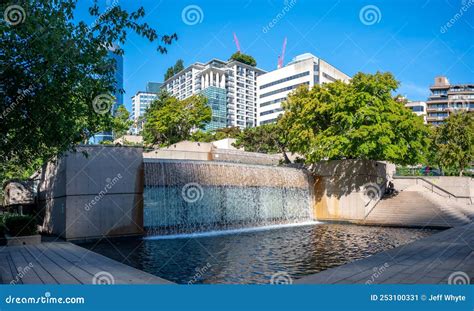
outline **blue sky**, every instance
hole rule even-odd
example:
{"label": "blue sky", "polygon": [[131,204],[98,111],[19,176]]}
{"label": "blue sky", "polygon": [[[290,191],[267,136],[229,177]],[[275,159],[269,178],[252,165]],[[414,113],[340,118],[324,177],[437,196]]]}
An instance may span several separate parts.
{"label": "blue sky", "polygon": [[[452,83],[474,82],[474,0],[372,1],[347,0],[333,1],[299,0],[236,0],[182,1],[178,0],[144,1],[121,0],[119,5],[132,11],[142,5],[145,9],[146,15],[143,20],[162,33],[177,33],[180,39],[168,49],[168,55],[161,55],[156,50],[156,45],[136,35],[131,35],[125,45],[124,74],[125,104],[130,110],[131,96],[140,90],[144,90],[147,81],[162,81],[164,72],[180,58],[184,60],[186,66],[196,61],[205,62],[213,58],[227,59],[236,49],[233,39],[233,31],[237,34],[243,52],[254,56],[260,68],[270,70],[276,68],[283,41],[287,37],[285,63],[298,54],[309,52],[325,60],[351,76],[360,71],[364,72],[391,71],[402,84],[398,91],[412,100],[425,100],[429,93],[428,89],[436,75],[446,75]],[[193,26],[193,20],[182,17],[183,10],[190,5],[198,7],[199,20]],[[85,10],[92,1],[82,0],[78,12],[78,18],[86,18]],[[113,0],[101,1],[103,12]],[[370,19],[370,12],[375,12],[375,20]],[[273,20],[277,21],[272,27],[268,24]],[[368,12],[365,18],[361,12]]]}

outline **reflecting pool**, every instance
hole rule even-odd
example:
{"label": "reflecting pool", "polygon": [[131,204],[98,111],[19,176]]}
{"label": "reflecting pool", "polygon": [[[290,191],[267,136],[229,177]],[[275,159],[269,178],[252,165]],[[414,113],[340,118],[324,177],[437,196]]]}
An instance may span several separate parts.
{"label": "reflecting pool", "polygon": [[307,224],[305,225],[271,228],[267,230],[245,230],[222,235],[210,234],[197,237],[187,236],[183,238],[165,239],[124,239],[109,241],[105,240],[99,243],[80,244],[84,247],[121,262],[155,275],[180,284],[218,283],[261,284],[269,283],[276,273],[283,272],[295,279],[362,258],[411,242],[438,232],[437,230],[361,226],[342,224]]}

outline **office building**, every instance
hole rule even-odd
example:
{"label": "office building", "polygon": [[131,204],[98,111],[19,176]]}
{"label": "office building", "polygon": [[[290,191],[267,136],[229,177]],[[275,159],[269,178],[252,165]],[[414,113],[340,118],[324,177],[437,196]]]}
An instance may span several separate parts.
{"label": "office building", "polygon": [[[225,61],[214,59],[206,63],[195,63],[175,75],[164,82],[163,88],[171,94],[179,99],[184,99],[195,94],[201,94],[207,97],[212,110],[212,120],[207,126],[208,130],[216,129],[224,127],[236,126],[241,128],[252,127],[256,126],[256,114],[257,88],[256,90],[257,77],[266,72],[262,70],[234,60]],[[226,106],[224,110],[224,98]]]}
{"label": "office building", "polygon": [[422,101],[410,101],[406,103],[405,106],[406,107],[410,109],[417,115],[423,118],[425,124],[426,122],[427,124],[426,109],[427,105],[426,102]]}
{"label": "office building", "polygon": [[124,104],[122,89],[123,91],[123,57],[124,56],[113,53],[114,47],[109,51],[108,56],[110,58],[115,60],[115,86],[116,90],[114,94],[115,99],[116,99],[114,104],[112,108],[111,109],[111,113],[114,114],[117,110],[119,106]]}
{"label": "office building", "polygon": [[151,93],[140,91],[130,98],[132,99],[132,104],[131,119],[133,120],[137,120],[142,116],[143,116],[147,108],[148,108],[152,101],[156,99],[158,95],[157,93]]}
{"label": "office building", "polygon": [[146,88],[146,92],[149,93],[159,93],[163,84],[164,83],[158,82],[148,82]]}
{"label": "office building", "polygon": [[321,59],[309,53],[305,53],[296,57],[289,63],[286,66],[259,76],[257,79],[257,91],[258,95],[257,104],[257,125],[262,125],[275,122],[282,113],[281,103],[287,99],[288,94],[303,84],[311,88],[313,85],[332,82],[339,80],[348,82],[350,77]]}
{"label": "office building", "polygon": [[[115,97],[115,101],[110,109],[110,112],[113,116],[117,110],[119,106],[124,104],[122,91],[123,89],[123,56],[114,53],[115,49],[117,49],[117,45],[112,45],[109,49],[107,56],[111,59],[115,60],[115,93],[112,95]],[[113,132],[100,132],[95,134],[89,140],[89,144],[98,144],[104,141],[113,141]]]}
{"label": "office building", "polygon": [[139,91],[132,98],[132,107],[131,118],[134,122],[130,131],[132,134],[136,135],[141,132],[143,127],[143,123],[140,117],[142,117],[149,106],[153,100],[154,100],[158,97],[158,93],[151,93],[147,92]]}
{"label": "office building", "polygon": [[431,93],[426,103],[427,117],[427,121],[429,124],[438,125],[442,123],[451,114],[460,111],[467,111],[471,112],[474,111],[474,84],[450,84],[446,76],[437,76],[434,83],[430,88]]}

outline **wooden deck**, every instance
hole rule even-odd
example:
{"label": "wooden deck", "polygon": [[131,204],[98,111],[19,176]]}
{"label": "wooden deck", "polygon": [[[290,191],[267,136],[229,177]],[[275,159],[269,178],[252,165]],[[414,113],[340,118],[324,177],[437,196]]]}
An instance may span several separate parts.
{"label": "wooden deck", "polygon": [[316,274],[304,277],[294,282],[298,284],[449,284],[463,284],[467,283],[474,284],[474,223],[459,227],[453,228],[403,246],[398,247],[342,266],[326,270]]}
{"label": "wooden deck", "polygon": [[39,245],[4,247],[0,247],[0,283],[7,284],[171,284],[171,282],[123,264],[68,242],[46,242]]}

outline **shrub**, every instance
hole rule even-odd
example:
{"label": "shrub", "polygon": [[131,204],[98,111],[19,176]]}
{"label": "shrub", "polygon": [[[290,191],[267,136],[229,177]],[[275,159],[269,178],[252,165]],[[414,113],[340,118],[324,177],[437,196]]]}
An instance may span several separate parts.
{"label": "shrub", "polygon": [[6,231],[5,225],[2,223],[0,223],[0,239],[4,238]]}
{"label": "shrub", "polygon": [[12,215],[6,217],[5,221],[5,225],[8,231],[11,236],[22,236],[35,235],[37,232],[36,221],[34,216],[20,215]]}

